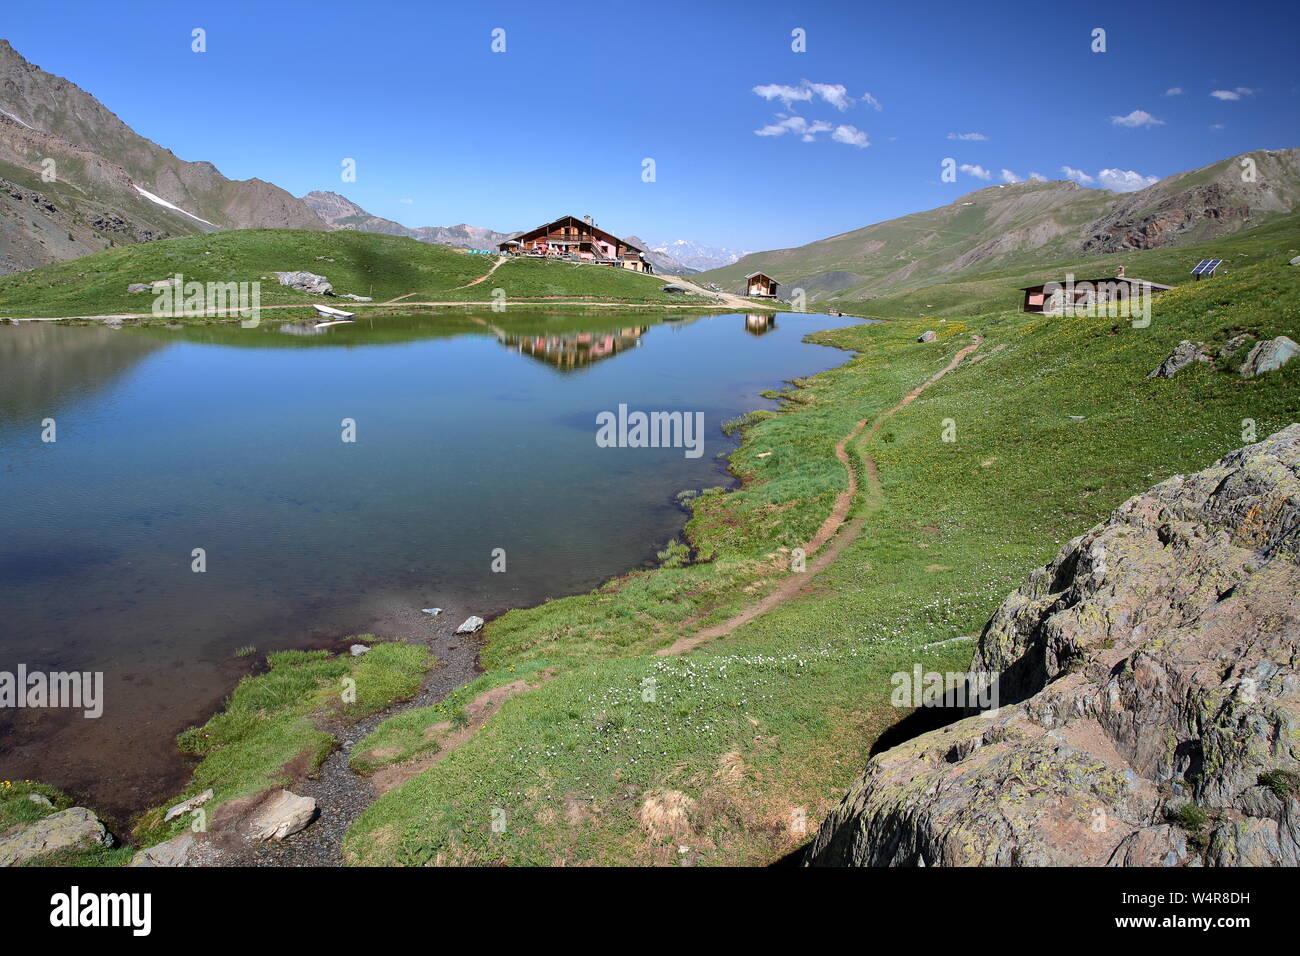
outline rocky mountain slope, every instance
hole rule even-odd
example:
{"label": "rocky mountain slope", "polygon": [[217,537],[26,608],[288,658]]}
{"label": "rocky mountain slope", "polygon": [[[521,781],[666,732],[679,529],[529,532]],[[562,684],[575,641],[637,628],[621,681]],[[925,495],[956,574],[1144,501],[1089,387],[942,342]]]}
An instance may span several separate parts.
{"label": "rocky mountain slope", "polygon": [[1300,424],[1294,424],[1259,443],[1237,450],[1201,472],[1172,478],[1122,504],[1109,519],[1072,541],[999,607],[981,635],[971,672],[998,676],[999,708],[932,731],[879,754],[825,822],[805,855],[808,865],[1300,865]]}
{"label": "rocky mountain slope", "polygon": [[83,255],[113,245],[230,228],[327,228],[309,206],[275,185],[256,179],[236,182],[225,177],[210,163],[185,161],[135,132],[85,90],[26,61],[6,40],[0,40],[0,274]]}
{"label": "rocky mountain slope", "polygon": [[407,227],[395,221],[373,215],[342,195],[328,191],[311,191],[301,198],[331,229],[348,229],[392,235],[407,236],[421,241],[470,248],[489,248],[516,233],[501,233],[487,228],[462,224],[446,227],[441,226]]}
{"label": "rocky mountain slope", "polygon": [[[703,278],[726,289],[739,288],[743,274],[757,270],[767,271],[783,283],[785,292],[802,287],[810,300],[853,306],[874,298],[953,280],[967,273],[1098,256],[1123,250],[1159,248],[1225,236],[1293,211],[1300,202],[1300,149],[1257,151],[1166,178],[1132,194],[1084,188],[1071,181],[1033,181],[984,187],[938,208],[893,219],[799,247],[752,254],[727,267],[704,273]],[[1243,180],[1243,158],[1253,163],[1253,180]]]}

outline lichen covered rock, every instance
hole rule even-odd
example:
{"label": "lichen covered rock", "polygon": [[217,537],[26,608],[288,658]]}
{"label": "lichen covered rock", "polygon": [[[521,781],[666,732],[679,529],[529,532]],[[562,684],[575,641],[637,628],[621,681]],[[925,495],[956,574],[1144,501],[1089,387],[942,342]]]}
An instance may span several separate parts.
{"label": "lichen covered rock", "polygon": [[1262,442],[1233,452],[1205,471],[1172,478],[1122,504],[1109,519],[1072,541],[1001,604],[982,632],[971,670],[997,675],[1000,710],[970,716],[879,754],[824,823],[804,859],[811,865],[1300,865],[1300,546],[1300,425],[1293,425]]}

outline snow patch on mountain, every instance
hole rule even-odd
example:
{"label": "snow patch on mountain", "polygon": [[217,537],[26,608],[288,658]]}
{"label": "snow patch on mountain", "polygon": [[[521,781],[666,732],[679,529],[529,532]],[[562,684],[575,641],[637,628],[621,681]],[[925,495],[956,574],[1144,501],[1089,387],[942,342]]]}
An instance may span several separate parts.
{"label": "snow patch on mountain", "polygon": [[693,270],[704,271],[729,265],[750,254],[750,251],[734,251],[726,248],[710,246],[685,239],[675,240],[651,245],[651,251],[670,257]]}
{"label": "snow patch on mountain", "polygon": [[143,196],[153,202],[159,205],[181,213],[200,222],[215,226],[215,224],[189,212],[133,183],[132,187]]}

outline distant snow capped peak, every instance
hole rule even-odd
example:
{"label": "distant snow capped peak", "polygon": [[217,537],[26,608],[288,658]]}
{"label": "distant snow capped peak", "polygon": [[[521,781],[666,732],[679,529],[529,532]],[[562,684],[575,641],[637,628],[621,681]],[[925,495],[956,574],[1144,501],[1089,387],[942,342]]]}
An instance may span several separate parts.
{"label": "distant snow capped peak", "polygon": [[736,251],[720,247],[714,247],[686,239],[677,239],[667,242],[653,244],[650,250],[670,257],[690,268],[702,271],[718,268],[731,264],[750,253],[750,251]]}

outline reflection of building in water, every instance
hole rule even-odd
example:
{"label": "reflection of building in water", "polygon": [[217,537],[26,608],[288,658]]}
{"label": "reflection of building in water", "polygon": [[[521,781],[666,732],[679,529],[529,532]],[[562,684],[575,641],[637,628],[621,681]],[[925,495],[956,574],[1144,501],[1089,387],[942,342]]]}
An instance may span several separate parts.
{"label": "reflection of building in water", "polygon": [[775,314],[745,314],[745,328],[747,332],[756,335],[761,335],[776,329]]}
{"label": "reflection of building in water", "polygon": [[624,350],[639,345],[641,337],[647,330],[646,326],[624,328],[615,332],[581,332],[545,335],[503,335],[498,338],[502,344],[562,370],[572,370],[589,365],[596,361],[614,356]]}

